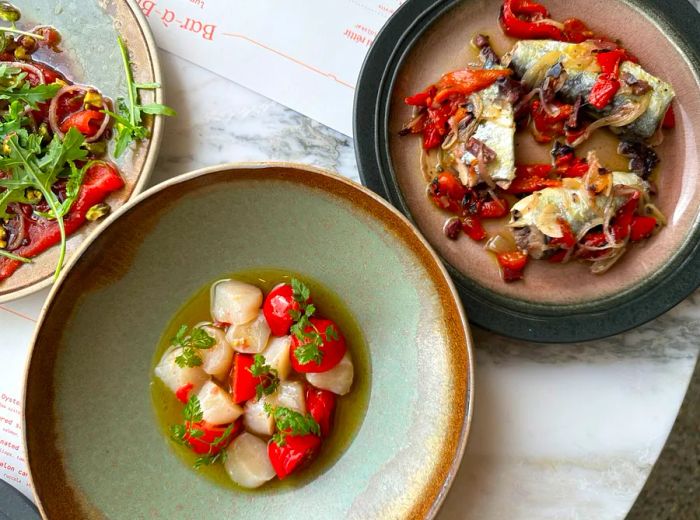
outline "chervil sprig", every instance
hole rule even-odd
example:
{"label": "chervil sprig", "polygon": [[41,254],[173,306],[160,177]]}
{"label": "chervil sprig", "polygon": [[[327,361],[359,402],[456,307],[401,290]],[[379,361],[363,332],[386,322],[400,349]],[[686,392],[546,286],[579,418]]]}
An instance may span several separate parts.
{"label": "chervil sprig", "polygon": [[294,410],[284,407],[274,407],[265,402],[264,409],[267,415],[273,418],[277,431],[271,439],[278,445],[283,447],[286,443],[285,438],[288,435],[307,435],[309,434],[320,435],[320,426],[309,413],[304,415]]}
{"label": "chervil sprig", "polygon": [[175,359],[175,362],[180,368],[200,366],[203,362],[198,351],[211,348],[215,343],[215,339],[209,335],[206,331],[199,327],[194,327],[188,335],[188,326],[183,324],[179,329],[176,335],[171,341],[174,346],[183,348],[181,352]]}
{"label": "chervil sprig", "polygon": [[271,395],[277,390],[280,380],[277,370],[272,368],[270,365],[265,364],[265,358],[260,354],[256,354],[254,357],[254,363],[249,368],[249,370],[254,377],[259,377],[261,382],[256,385],[256,398],[259,399],[264,395]]}
{"label": "chervil sprig", "polygon": [[[300,364],[306,364],[312,361],[320,364],[323,357],[323,353],[320,348],[324,342],[320,332],[317,328],[310,320],[316,310],[313,304],[308,302],[310,295],[310,289],[302,282],[295,278],[291,278],[291,283],[294,299],[298,304],[300,310],[290,309],[289,313],[295,323],[291,327],[290,331],[299,341],[301,345],[294,350],[294,356]],[[332,330],[332,326],[327,328]],[[335,335],[335,330],[331,332]]]}

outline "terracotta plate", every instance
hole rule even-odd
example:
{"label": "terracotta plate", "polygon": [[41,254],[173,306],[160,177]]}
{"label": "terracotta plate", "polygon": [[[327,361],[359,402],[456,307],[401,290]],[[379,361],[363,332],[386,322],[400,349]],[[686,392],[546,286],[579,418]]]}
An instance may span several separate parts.
{"label": "terracotta plate", "polygon": [[[495,260],[465,236],[454,242],[446,239],[441,231],[446,216],[425,197],[426,183],[419,169],[420,139],[398,136],[398,131],[411,115],[411,109],[403,103],[404,97],[421,90],[445,72],[476,61],[469,42],[476,32],[490,35],[497,53],[504,54],[515,41],[503,36],[497,22],[501,2],[481,0],[450,1],[408,0],[389,21],[372,46],[361,73],[356,95],[354,116],[356,153],[363,182],[395,205],[414,222],[440,254],[457,285],[471,319],[483,327],[514,337],[538,341],[578,341],[609,336],[646,322],[675,305],[700,284],[700,267],[698,213],[700,206],[700,118],[700,88],[697,75],[700,52],[699,14],[685,1],[543,0],[556,20],[579,16],[595,30],[621,39],[651,73],[671,81],[676,91],[677,127],[668,133],[658,152],[661,159],[657,204],[668,218],[670,224],[648,242],[632,248],[608,273],[598,276],[589,273],[588,266],[576,261],[563,266],[534,261],[528,265],[525,281],[511,284],[502,283]],[[538,146],[527,136],[516,138],[516,159],[522,162],[549,161],[547,147]],[[585,146],[589,149],[608,150],[610,168],[626,170],[626,161],[615,154],[616,141],[605,130]]]}
{"label": "terracotta plate", "polygon": [[[95,86],[112,100],[127,96],[126,82],[117,39],[120,34],[130,50],[135,81],[140,83],[161,82],[161,74],[155,44],[146,21],[134,1],[108,2],[95,0],[79,1],[63,1],[57,4],[55,0],[33,0],[18,3],[22,13],[21,28],[42,24],[53,25],[61,32],[63,53],[43,53],[37,58],[55,66],[75,82]],[[124,154],[116,162],[125,181],[125,187],[109,197],[107,201],[114,210],[142,190],[154,166],[162,134],[162,118],[157,118],[150,124],[151,138]],[[33,263],[22,266],[12,277],[0,283],[0,303],[27,295],[51,284],[58,256],[57,246],[34,259]],[[67,240],[67,255],[68,259],[85,239],[100,226],[94,223],[85,225]],[[142,102],[162,102],[162,88],[155,92],[141,91]]]}
{"label": "terracotta plate", "polygon": [[[443,500],[459,466],[468,433],[473,399],[473,367],[469,329],[453,284],[434,251],[402,215],[378,196],[353,182],[303,165],[222,165],[187,174],[150,189],[109,218],[101,232],[84,243],[50,295],[39,323],[26,380],[24,427],[28,460],[38,506],[45,518],[160,518],[331,519],[340,518],[372,519],[433,518]],[[235,490],[199,475],[177,456],[157,421],[150,392],[152,357],[164,328],[193,293],[227,273],[271,267],[307,275],[338,295],[355,318],[368,347],[370,369],[355,373],[369,388],[369,403],[346,450],[319,474],[297,486],[273,486],[253,491]]]}

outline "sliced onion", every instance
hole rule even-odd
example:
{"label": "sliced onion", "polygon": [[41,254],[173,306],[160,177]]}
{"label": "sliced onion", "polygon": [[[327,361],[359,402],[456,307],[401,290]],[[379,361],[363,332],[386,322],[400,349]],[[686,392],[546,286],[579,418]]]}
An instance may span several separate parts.
{"label": "sliced onion", "polygon": [[484,247],[485,250],[498,254],[505,253],[513,250],[512,240],[510,240],[501,233],[499,233],[489,238]]}
{"label": "sliced onion", "polygon": [[541,85],[545,77],[547,71],[561,59],[563,52],[554,50],[545,54],[531,67],[526,71],[521,80],[521,83],[531,88]]}
{"label": "sliced onion", "polygon": [[625,251],[624,247],[614,251],[608,256],[593,260],[594,263],[591,267],[591,272],[594,274],[602,274],[607,271],[621,258]]}
{"label": "sliced onion", "polygon": [[667,220],[664,214],[660,211],[658,207],[651,203],[647,203],[644,207],[645,214],[654,217],[660,225],[665,226],[667,225]]}
{"label": "sliced onion", "polygon": [[10,62],[5,65],[14,68],[18,68],[26,72],[30,72],[38,77],[40,84],[45,84],[46,82],[44,74],[42,70],[35,66],[29,63],[23,62]]}
{"label": "sliced onion", "polygon": [[110,122],[110,116],[104,112],[104,117],[102,122],[99,128],[96,133],[92,136],[85,139],[85,143],[91,143],[96,141],[101,138],[108,127]]}
{"label": "sliced onion", "polygon": [[570,146],[576,147],[589,138],[593,131],[606,126],[617,127],[622,127],[630,124],[640,117],[648,108],[650,101],[650,97],[646,96],[639,101],[641,102],[628,101],[619,107],[617,111],[607,116],[597,120],[587,126],[585,130]]}

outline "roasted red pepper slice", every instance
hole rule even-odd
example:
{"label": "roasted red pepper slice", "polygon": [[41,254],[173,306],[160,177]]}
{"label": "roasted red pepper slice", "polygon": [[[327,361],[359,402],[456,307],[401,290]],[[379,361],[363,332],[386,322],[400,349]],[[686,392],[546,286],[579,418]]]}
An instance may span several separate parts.
{"label": "roasted red pepper slice", "polygon": [[563,103],[556,101],[552,103],[558,110],[557,115],[549,115],[542,106],[539,100],[534,100],[531,105],[531,116],[537,132],[534,136],[537,141],[543,143],[551,142],[556,137],[565,135],[565,123],[571,115],[573,110],[573,105]]}
{"label": "roasted red pepper slice", "polygon": [[490,200],[482,202],[479,207],[479,217],[486,219],[491,218],[500,218],[508,214],[509,210],[508,202],[504,199],[500,199],[496,200]]}
{"label": "roasted red pepper slice", "polygon": [[242,429],[242,419],[239,418],[235,423],[231,435],[216,444],[213,443],[226,431],[227,426],[215,426],[202,421],[194,423],[186,421],[184,439],[195,453],[202,455],[215,455],[227,446],[236,436]]}
{"label": "roasted red pepper slice", "polygon": [[466,215],[461,219],[462,225],[462,229],[467,236],[476,241],[481,241],[485,239],[487,235],[479,218],[475,216],[471,215]]}
{"label": "roasted red pepper slice", "polygon": [[485,89],[491,85],[500,78],[508,76],[513,72],[509,69],[477,69],[467,68],[453,71],[443,75],[436,85],[437,91],[433,100],[434,103],[441,103],[451,96],[456,94],[466,96],[478,91]]}
{"label": "roasted red pepper slice", "polygon": [[429,186],[429,194],[433,201],[439,208],[450,211],[454,213],[459,213],[461,209],[461,203],[466,194],[466,189],[457,177],[449,173],[443,172],[434,179]]}
{"label": "roasted red pepper slice", "polygon": [[670,105],[664,117],[662,124],[662,128],[666,129],[670,129],[675,128],[676,122],[675,114],[672,105]]}
{"label": "roasted red pepper slice", "polygon": [[611,51],[603,52],[597,54],[596,59],[600,67],[603,74],[610,74],[616,77],[619,77],[619,64],[626,59],[627,53],[622,49],[616,49]]}
{"label": "roasted red pepper slice", "polygon": [[503,278],[505,282],[511,282],[519,280],[523,278],[523,272],[528,260],[528,254],[518,251],[514,251],[512,252],[501,253],[496,256],[501,267]]}
{"label": "roasted red pepper slice", "polygon": [[639,198],[640,197],[639,192],[635,191],[629,198],[627,202],[619,209],[615,217],[612,227],[612,234],[617,241],[620,241],[624,239],[629,235],[635,212],[637,211]]}
{"label": "roasted red pepper slice", "polygon": [[250,399],[256,396],[256,386],[262,382],[262,378],[253,376],[249,368],[254,364],[254,356],[236,352],[234,355],[233,365],[230,376],[230,382],[232,397],[235,403],[241,403]]}
{"label": "roasted red pepper slice", "polygon": [[306,389],[306,406],[308,411],[316,422],[320,425],[322,437],[327,437],[331,430],[336,403],[336,398],[335,394],[327,390],[318,389],[310,385]]}
{"label": "roasted red pepper slice", "polygon": [[608,73],[604,73],[599,75],[589,95],[588,102],[597,109],[601,110],[607,106],[613,99],[620,87],[620,81],[613,75]]}
{"label": "roasted red pepper slice", "polygon": [[516,165],[516,177],[525,178],[531,177],[546,178],[548,177],[552,170],[552,166],[549,164],[528,164],[524,165]]}
{"label": "roasted red pepper slice", "polygon": [[[296,335],[292,336],[292,344],[290,350],[290,360],[295,371],[301,373],[315,373],[328,371],[334,367],[341,361],[347,350],[346,341],[339,328],[332,320],[313,317],[309,319],[310,325],[305,330],[305,332],[310,332],[315,330],[321,337],[322,341],[319,350],[322,356],[320,364],[313,360],[302,364],[297,358],[295,353],[299,348],[308,343],[309,339],[300,340]],[[335,338],[329,337],[326,331],[330,328],[335,332]]]}
{"label": "roasted red pepper slice", "polygon": [[189,393],[193,388],[193,383],[186,383],[186,384],[177,389],[175,393],[176,398],[183,403],[187,403],[189,397]]}
{"label": "roasted red pepper slice", "polygon": [[[120,189],[124,186],[124,182],[114,166],[104,161],[100,161],[95,163],[88,169],[76,200],[64,218],[65,231],[67,236],[73,233],[85,222],[87,211],[94,205],[103,201],[109,193]],[[60,232],[56,221],[41,218],[36,220],[31,220],[27,232],[27,244],[12,251],[16,255],[31,259],[60,242]],[[0,280],[8,278],[23,264],[19,261],[0,256]]]}
{"label": "roasted red pepper slice", "polygon": [[293,323],[293,319],[289,311],[298,311],[300,307],[298,302],[294,300],[292,287],[288,284],[280,284],[270,291],[265,299],[263,306],[263,313],[273,335],[276,336],[282,336],[288,334]]}
{"label": "roasted red pepper slice", "polygon": [[542,22],[541,20],[550,16],[547,10],[543,5],[527,0],[505,0],[502,7],[499,21],[504,33],[512,37],[520,39],[542,39],[565,40],[565,36],[562,30],[548,22]]}
{"label": "roasted red pepper slice", "polygon": [[268,444],[268,455],[271,463],[278,477],[283,479],[293,472],[300,469],[315,457],[321,446],[321,440],[318,436],[311,434],[306,435],[286,435],[285,438],[284,446],[280,446],[276,442],[272,441]]}
{"label": "roasted red pepper slice", "polygon": [[[590,247],[601,248],[605,246],[608,242],[606,235],[603,231],[592,231],[587,233],[583,239],[583,244]],[[603,249],[590,251],[583,249],[576,253],[581,259],[594,259],[607,254],[609,249]]]}
{"label": "roasted red pepper slice", "polygon": [[406,97],[404,101],[407,104],[413,106],[428,106],[433,96],[435,95],[436,89],[433,85],[423,92],[420,92],[412,96]]}
{"label": "roasted red pepper slice", "polygon": [[654,217],[644,216],[637,216],[633,218],[630,229],[630,240],[634,242],[642,240],[651,236],[656,227],[657,222]]}
{"label": "roasted red pepper slice", "polygon": [[549,242],[550,245],[556,245],[560,246],[565,249],[571,249],[577,244],[576,237],[573,233],[570,226],[566,220],[559,218],[558,223],[562,232],[562,237],[555,238],[551,238]]}
{"label": "roasted red pepper slice", "polygon": [[564,29],[565,41],[573,43],[580,43],[593,37],[594,33],[588,28],[584,22],[576,18],[570,18],[563,21]]}
{"label": "roasted red pepper slice", "polygon": [[86,137],[91,137],[95,135],[99,129],[106,115],[96,110],[81,110],[70,115],[61,123],[60,128],[61,132],[66,133],[68,132],[70,128],[75,128]]}
{"label": "roasted red pepper slice", "polygon": [[516,177],[511,183],[506,192],[510,194],[528,194],[549,187],[558,187],[562,185],[561,180],[557,179],[544,178],[539,176],[530,176],[528,177]]}

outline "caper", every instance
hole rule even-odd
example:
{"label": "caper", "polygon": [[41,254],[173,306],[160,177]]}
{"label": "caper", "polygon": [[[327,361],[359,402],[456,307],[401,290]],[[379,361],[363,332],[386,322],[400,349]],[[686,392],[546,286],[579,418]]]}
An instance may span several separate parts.
{"label": "caper", "polygon": [[22,46],[18,46],[14,51],[14,57],[18,60],[26,60],[29,56],[29,54],[27,50]]}
{"label": "caper", "polygon": [[24,48],[30,53],[34,52],[38,48],[38,43],[36,39],[30,36],[23,35],[19,41],[20,45]]}
{"label": "caper", "polygon": [[96,156],[101,156],[105,154],[107,150],[105,141],[99,141],[91,143],[85,143],[84,147],[86,148],[91,155]]}
{"label": "caper", "polygon": [[15,22],[19,20],[21,16],[20,10],[10,3],[5,1],[0,1],[0,19],[10,22]]}
{"label": "caper", "polygon": [[109,205],[105,203],[99,203],[89,208],[86,214],[86,219],[89,221],[94,221],[107,215],[110,213],[111,209]]}

